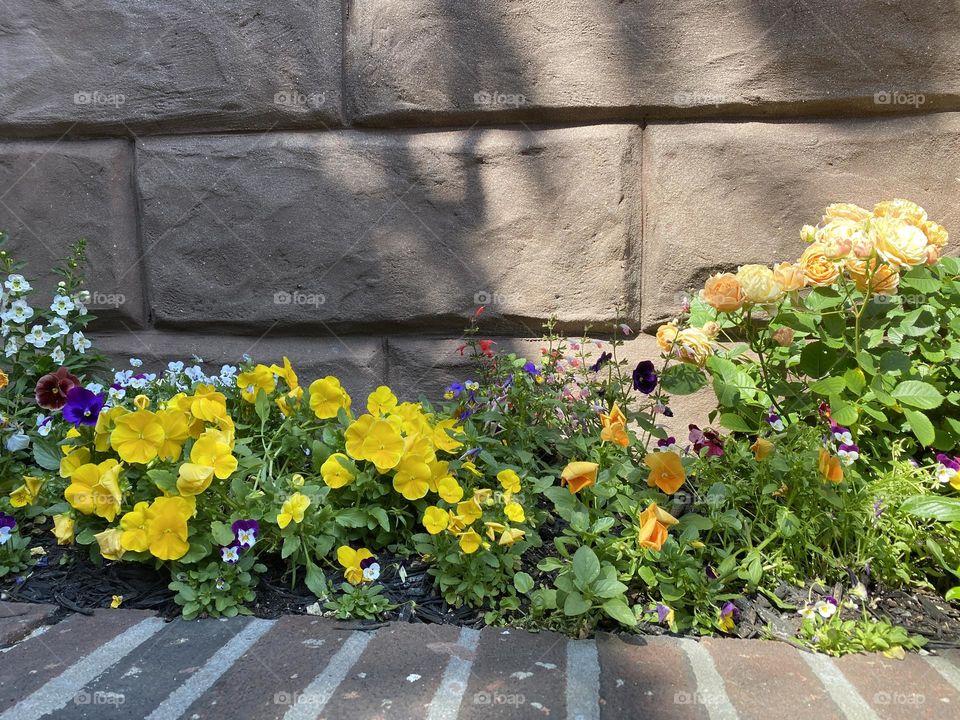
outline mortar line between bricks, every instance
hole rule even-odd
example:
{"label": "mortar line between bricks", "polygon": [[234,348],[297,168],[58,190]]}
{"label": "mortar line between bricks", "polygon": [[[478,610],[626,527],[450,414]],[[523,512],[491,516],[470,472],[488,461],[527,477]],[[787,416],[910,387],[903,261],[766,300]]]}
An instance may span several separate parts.
{"label": "mortar line between bricks", "polygon": [[934,669],[960,694],[960,670],[944,657],[939,656],[927,655],[923,659]]}
{"label": "mortar line between bricks", "polygon": [[322,672],[313,679],[310,683],[299,695],[292,698],[294,702],[284,716],[284,720],[315,720],[319,715],[376,634],[359,631],[354,631],[330,660]]}
{"label": "mortar line between bricks", "polygon": [[851,720],[880,720],[876,714],[856,689],[847,679],[833,661],[827,656],[809,652],[799,652],[800,655],[823,685],[829,695],[845,717]]}
{"label": "mortar line between bricks", "polygon": [[695,640],[683,638],[677,640],[689,661],[696,680],[696,691],[695,696],[696,702],[703,704],[710,720],[737,720],[739,716],[726,691],[724,682],[716,667],[713,657],[703,644]]}
{"label": "mortar line between bricks", "polygon": [[[451,655],[443,674],[440,684],[431,701],[427,720],[455,720],[457,716],[468,685],[473,663],[472,659],[462,658],[456,655]],[[466,627],[461,629],[457,645],[473,653],[477,650],[480,638],[480,631]]]}
{"label": "mortar line between bricks", "polygon": [[600,720],[600,671],[598,650],[595,640],[577,640],[571,639],[567,641],[566,676],[566,717],[570,720]]}
{"label": "mortar line between bricks", "polygon": [[2,714],[0,720],[37,720],[43,716],[66,706],[88,684],[166,626],[165,621],[152,617],[143,620],[96,649]]}
{"label": "mortar line between bricks", "polygon": [[189,707],[215,683],[249,648],[275,624],[276,620],[253,619],[236,635],[209,658],[202,668],[190,674],[189,678],[150,713],[146,720],[174,720],[182,716]]}

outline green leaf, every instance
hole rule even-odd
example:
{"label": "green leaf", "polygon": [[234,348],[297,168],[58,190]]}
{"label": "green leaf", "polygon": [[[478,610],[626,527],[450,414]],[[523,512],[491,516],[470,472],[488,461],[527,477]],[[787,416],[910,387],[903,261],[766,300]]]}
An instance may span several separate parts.
{"label": "green leaf", "polygon": [[300,537],[297,535],[290,535],[284,538],[281,554],[281,558],[285,559],[298,550],[301,544]]}
{"label": "green leaf", "polygon": [[564,604],[563,612],[567,616],[575,616],[580,615],[586,612],[591,608],[591,604],[578,593],[574,592],[567,595]]}
{"label": "green leaf", "polygon": [[905,500],[901,507],[902,511],[920,518],[937,520],[943,522],[951,522],[960,521],[960,498],[928,495],[913,496]]}
{"label": "green leaf", "polygon": [[835,376],[821,379],[810,384],[810,390],[821,395],[835,395],[841,393],[846,387],[846,382],[843,377]]}
{"label": "green leaf", "polygon": [[58,446],[54,443],[44,439],[35,438],[33,442],[33,453],[35,462],[42,468],[49,471],[59,471],[60,463],[61,454]]}
{"label": "green leaf", "polygon": [[890,350],[883,355],[880,359],[879,368],[880,372],[885,374],[896,373],[906,373],[910,371],[912,364],[911,358],[903,352],[896,350]]}
{"label": "green leaf", "polygon": [[518,592],[525,594],[529,593],[534,587],[534,580],[527,572],[519,572],[514,575],[513,582],[514,586]]}
{"label": "green leaf", "polygon": [[720,425],[729,430],[737,432],[751,433],[756,432],[756,428],[752,427],[745,420],[735,413],[722,413],[719,419]]}
{"label": "green leaf", "polygon": [[625,601],[619,598],[613,598],[605,601],[601,606],[604,612],[610,617],[616,620],[627,627],[634,627],[637,623],[635,615]]}
{"label": "green leaf", "polygon": [[225,546],[231,544],[235,538],[231,525],[218,521],[211,522],[211,530],[214,540],[217,544]]}
{"label": "green leaf", "polygon": [[573,562],[573,571],[581,587],[585,587],[595,579],[600,573],[600,564],[596,555],[592,549],[585,546],[581,546],[574,555]]}
{"label": "green leaf", "polygon": [[860,394],[866,386],[866,380],[863,371],[858,368],[850,368],[845,372],[843,377],[846,385],[849,390],[856,395]]}
{"label": "green leaf", "polygon": [[366,526],[367,518],[367,513],[357,508],[348,508],[336,512],[335,521],[338,525],[351,528],[360,528]]}
{"label": "green leaf", "polygon": [[324,598],[329,594],[329,589],[324,575],[316,564],[308,561],[306,568],[305,585],[319,598]]}
{"label": "green leaf", "polygon": [[660,379],[661,387],[664,391],[672,395],[687,395],[695,393],[706,385],[707,379],[703,372],[695,366],[685,363],[668,366],[662,374]]}
{"label": "green leaf", "polygon": [[595,596],[602,598],[612,598],[622,596],[628,589],[625,584],[613,578],[607,578],[601,577],[594,582],[591,586],[591,590]]}
{"label": "green leaf", "polygon": [[832,370],[837,361],[837,352],[821,342],[813,342],[806,345],[801,352],[799,368],[803,373],[811,377],[821,377]]}
{"label": "green leaf", "polygon": [[930,420],[921,412],[914,410],[904,408],[904,414],[908,424],[919,442],[924,446],[928,447],[934,443],[936,436],[934,427]]}
{"label": "green leaf", "polygon": [[907,380],[898,384],[891,394],[894,398],[903,404],[922,409],[933,409],[939,407],[943,400],[941,393],[932,385],[921,381]]}

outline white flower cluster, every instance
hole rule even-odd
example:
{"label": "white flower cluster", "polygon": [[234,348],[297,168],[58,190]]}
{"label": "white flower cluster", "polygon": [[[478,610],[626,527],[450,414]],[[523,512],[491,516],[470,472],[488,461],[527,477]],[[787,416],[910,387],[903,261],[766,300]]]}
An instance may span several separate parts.
{"label": "white flower cluster", "polygon": [[71,328],[70,320],[88,314],[80,293],[73,297],[66,295],[65,283],[60,283],[48,311],[36,311],[25,298],[33,289],[29,282],[21,274],[9,274],[0,291],[0,337],[4,338],[3,351],[6,358],[16,360],[28,345],[39,355],[48,354],[56,366],[63,365],[67,360],[66,351],[70,349],[82,355],[93,345],[82,332]]}
{"label": "white flower cluster", "polygon": [[[238,370],[237,366],[223,365],[220,369],[219,374],[211,375],[206,374],[201,366],[202,359],[194,356],[192,365],[187,365],[181,361],[168,362],[166,370],[161,374],[140,372],[132,369],[114,371],[114,382],[106,391],[106,406],[115,405],[123,400],[128,394],[136,394],[153,387],[165,383],[179,391],[187,391],[197,384],[206,384],[223,387],[235,387]],[[129,362],[132,368],[137,369],[143,367],[143,361],[138,358],[131,358]],[[105,389],[100,385],[88,385],[87,389],[95,393],[102,393]]]}

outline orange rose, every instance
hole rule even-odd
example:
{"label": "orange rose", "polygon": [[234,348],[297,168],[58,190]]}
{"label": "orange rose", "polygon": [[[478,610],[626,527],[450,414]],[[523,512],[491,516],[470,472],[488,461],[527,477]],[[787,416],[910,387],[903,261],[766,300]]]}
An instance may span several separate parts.
{"label": "orange rose", "polygon": [[865,294],[868,290],[868,281],[870,292],[880,295],[895,295],[898,289],[900,275],[898,269],[886,264],[878,264],[878,260],[861,261],[848,258],[846,268],[857,289]]}
{"label": "orange rose", "polygon": [[680,457],[676,452],[648,452],[643,460],[650,469],[648,480],[648,486],[656,486],[665,493],[671,495],[678,491],[685,481],[685,472]]}
{"label": "orange rose", "polygon": [[742,307],[744,300],[743,290],[737,276],[731,273],[719,273],[708,278],[704,286],[702,297],[705,302],[721,312],[734,312]]}
{"label": "orange rose", "polygon": [[677,519],[664,510],[658,507],[656,503],[651,503],[646,510],[642,511],[639,517],[640,525],[638,536],[638,543],[640,547],[659,551],[667,538],[669,527],[678,523]]}
{"label": "orange rose", "polygon": [[660,326],[657,331],[656,336],[656,340],[659,348],[664,352],[668,353],[672,351],[676,342],[679,331],[676,324],[671,322]]}
{"label": "orange rose", "polygon": [[822,287],[832,285],[840,274],[836,262],[827,257],[821,245],[814,243],[805,250],[799,259],[798,263],[810,285]]}
{"label": "orange rose", "polygon": [[773,268],[774,279],[786,293],[788,292],[801,289],[807,285],[807,279],[802,268],[797,264],[785,262],[781,262]]}

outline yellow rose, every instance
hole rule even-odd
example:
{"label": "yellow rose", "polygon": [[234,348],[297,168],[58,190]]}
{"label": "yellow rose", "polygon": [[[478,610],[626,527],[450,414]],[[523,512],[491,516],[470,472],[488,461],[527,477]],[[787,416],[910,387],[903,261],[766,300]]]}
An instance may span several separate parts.
{"label": "yellow rose", "polygon": [[924,223],[922,228],[927,237],[929,244],[941,249],[947,245],[949,240],[949,235],[945,228],[933,221],[929,221]]}
{"label": "yellow rose", "polygon": [[871,212],[857,205],[849,203],[836,203],[827,207],[822,219],[822,223],[827,223],[839,218],[848,219],[856,222],[860,222],[871,217]]}
{"label": "yellow rose", "polygon": [[713,353],[714,346],[710,337],[700,328],[691,327],[678,332],[676,344],[679,356],[682,361],[702,367]]}
{"label": "yellow rose", "polygon": [[839,275],[839,271],[836,262],[826,256],[821,245],[814,243],[805,250],[799,259],[798,264],[802,270],[809,285],[818,286],[828,286],[834,283]]}
{"label": "yellow rose", "polygon": [[704,301],[719,311],[724,312],[732,312],[737,310],[743,305],[744,299],[743,290],[737,277],[731,273],[721,273],[711,276],[705,283],[702,295]]}
{"label": "yellow rose", "polygon": [[[897,291],[900,277],[898,269],[886,264],[879,264],[876,259],[866,261],[856,260],[849,258],[846,263],[846,269],[858,290],[866,294],[869,284],[869,292],[880,295],[894,295]],[[872,269],[871,273],[868,268]]]}
{"label": "yellow rose", "polygon": [[736,276],[742,289],[746,300],[751,303],[762,304],[774,302],[782,296],[783,288],[776,282],[773,271],[764,265],[754,264],[749,264],[740,267]]}
{"label": "yellow rose", "polygon": [[657,331],[656,336],[656,340],[659,348],[664,352],[671,352],[676,342],[679,331],[676,324],[671,322],[660,326]]}
{"label": "yellow rose", "polygon": [[923,208],[909,200],[899,199],[888,200],[875,204],[873,215],[877,217],[885,217],[899,219],[903,220],[911,224],[920,225],[927,221],[927,214]]}
{"label": "yellow rose", "polygon": [[838,218],[831,221],[818,230],[815,237],[815,241],[823,246],[825,255],[832,259],[840,259],[849,255],[854,245],[865,237],[862,223],[843,218]]}
{"label": "yellow rose", "polygon": [[788,292],[801,289],[807,285],[807,279],[799,265],[793,263],[781,262],[773,268],[774,279],[780,286],[784,292]]}
{"label": "yellow rose", "polygon": [[920,228],[900,220],[886,217],[876,218],[870,222],[870,235],[879,256],[884,260],[895,267],[902,268],[912,267],[924,264],[927,260],[927,237]]}

